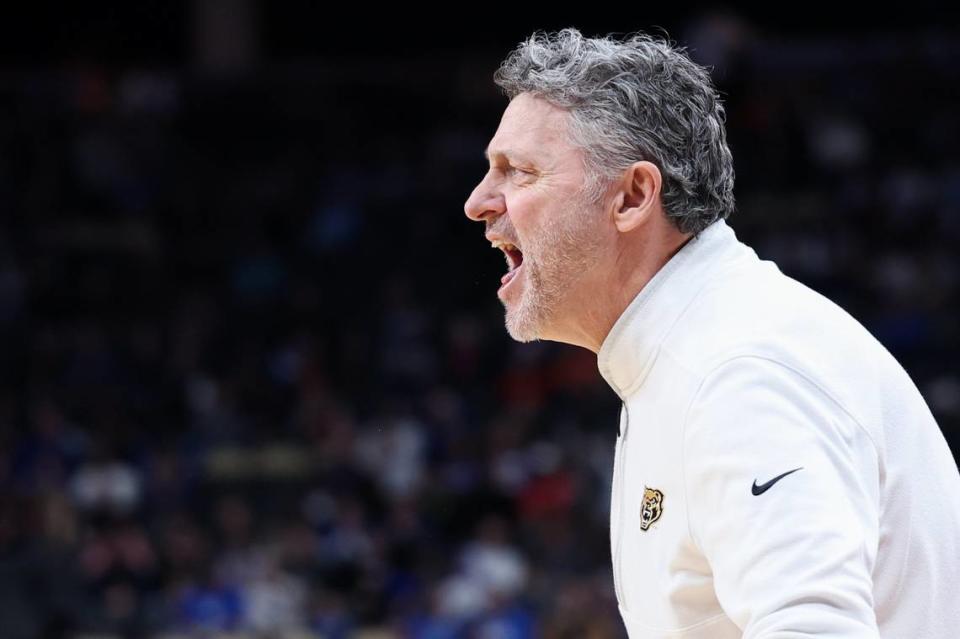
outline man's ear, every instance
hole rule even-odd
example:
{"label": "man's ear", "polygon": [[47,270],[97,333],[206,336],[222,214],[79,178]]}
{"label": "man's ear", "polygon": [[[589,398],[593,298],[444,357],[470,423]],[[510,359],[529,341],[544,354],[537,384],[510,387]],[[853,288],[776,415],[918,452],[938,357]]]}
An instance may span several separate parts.
{"label": "man's ear", "polygon": [[659,168],[650,161],[640,161],[634,163],[625,169],[621,183],[621,189],[615,200],[614,222],[619,232],[629,232],[646,223],[660,208],[660,197],[662,178]]}

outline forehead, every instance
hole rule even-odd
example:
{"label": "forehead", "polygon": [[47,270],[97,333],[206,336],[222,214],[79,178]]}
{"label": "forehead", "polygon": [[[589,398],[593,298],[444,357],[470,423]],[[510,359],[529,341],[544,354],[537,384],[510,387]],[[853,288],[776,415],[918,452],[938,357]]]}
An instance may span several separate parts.
{"label": "forehead", "polygon": [[498,157],[505,157],[509,159],[537,163],[543,163],[551,159],[555,161],[574,158],[579,151],[568,142],[568,112],[544,100],[524,93],[513,98],[504,111],[500,124],[483,155],[490,161]]}

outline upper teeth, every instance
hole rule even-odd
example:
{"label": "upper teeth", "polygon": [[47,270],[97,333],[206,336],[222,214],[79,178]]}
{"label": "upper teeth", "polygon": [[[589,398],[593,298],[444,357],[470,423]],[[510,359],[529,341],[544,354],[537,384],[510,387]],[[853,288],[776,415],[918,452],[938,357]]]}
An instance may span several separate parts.
{"label": "upper teeth", "polygon": [[519,259],[515,259],[516,255],[520,252],[515,245],[508,242],[504,242],[500,240],[495,240],[491,242],[493,246],[502,250],[506,259],[508,269],[511,271],[519,266]]}

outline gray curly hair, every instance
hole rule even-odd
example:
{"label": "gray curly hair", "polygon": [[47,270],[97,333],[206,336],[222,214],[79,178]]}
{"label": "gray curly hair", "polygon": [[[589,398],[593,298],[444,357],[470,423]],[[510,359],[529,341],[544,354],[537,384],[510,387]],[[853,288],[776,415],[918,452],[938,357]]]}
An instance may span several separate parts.
{"label": "gray curly hair", "polygon": [[604,38],[585,38],[576,28],[567,28],[555,33],[536,31],[511,52],[494,74],[494,81],[511,100],[520,93],[530,93],[570,112],[569,141],[585,151],[585,193],[591,203],[599,204],[607,186],[635,161],[647,160],[658,166],[663,178],[661,195],[664,211],[682,233],[698,233],[721,217],[726,218],[734,211],[734,173],[732,155],[726,143],[725,111],[707,70],[690,60],[683,48],[643,33],[634,33],[622,41]]}

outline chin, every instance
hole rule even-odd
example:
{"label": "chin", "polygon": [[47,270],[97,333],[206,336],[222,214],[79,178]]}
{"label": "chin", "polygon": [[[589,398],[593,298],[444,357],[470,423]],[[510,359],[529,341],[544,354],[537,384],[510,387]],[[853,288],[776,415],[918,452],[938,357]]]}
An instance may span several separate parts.
{"label": "chin", "polygon": [[510,323],[506,323],[507,331],[511,338],[518,342],[527,343],[535,341],[540,339],[539,334],[534,331],[519,329],[515,328]]}
{"label": "chin", "polygon": [[543,309],[534,307],[524,303],[526,300],[521,299],[516,309],[507,309],[505,321],[506,329],[511,338],[519,342],[525,343],[543,339],[544,325]]}
{"label": "chin", "polygon": [[527,322],[517,322],[508,311],[505,323],[506,329],[511,338],[516,341],[524,343],[533,341],[539,339],[539,333],[534,326]]}

